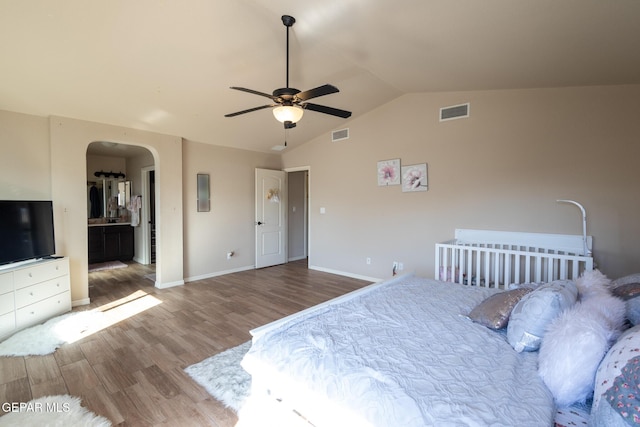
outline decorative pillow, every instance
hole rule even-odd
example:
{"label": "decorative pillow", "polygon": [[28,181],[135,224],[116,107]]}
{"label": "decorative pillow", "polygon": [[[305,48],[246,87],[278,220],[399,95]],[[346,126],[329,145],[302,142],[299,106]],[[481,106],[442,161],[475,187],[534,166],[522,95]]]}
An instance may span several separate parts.
{"label": "decorative pillow", "polygon": [[605,391],[609,389],[615,378],[619,376],[623,367],[627,364],[627,362],[635,357],[640,355],[640,325],[629,329],[622,334],[609,350],[597,369],[595,380],[595,384],[593,406],[595,408]]}
{"label": "decorative pillow", "polygon": [[[636,393],[640,386],[640,376],[637,372],[640,362],[640,325],[628,330],[619,337],[600,364],[596,374],[593,404],[591,414],[591,425],[599,427],[613,427],[634,425],[634,421],[638,423],[640,400]],[[629,425],[624,419],[630,420]]]}
{"label": "decorative pillow", "polygon": [[529,288],[520,288],[502,292],[492,295],[483,301],[472,310],[469,315],[470,319],[489,328],[497,330],[506,327],[511,313],[514,307],[521,299],[525,295],[533,290]]}
{"label": "decorative pillow", "polygon": [[612,290],[613,295],[623,299],[624,300],[628,300],[640,296],[640,283],[634,282],[636,283],[628,283],[616,286]]}
{"label": "decorative pillow", "polygon": [[623,283],[619,283],[612,289],[612,294],[626,301],[626,316],[633,326],[640,324],[640,282],[631,282],[631,280],[636,280],[640,279],[637,275],[633,275],[618,279]]}
{"label": "decorative pillow", "polygon": [[640,283],[640,273],[636,273],[638,274],[633,274],[621,277],[612,281],[612,284],[614,288],[618,287],[625,284],[632,283]]}
{"label": "decorative pillow", "polygon": [[584,403],[594,390],[594,380],[598,366],[614,341],[619,335],[625,323],[625,301],[611,295],[609,290],[610,280],[600,272],[594,270],[583,274],[576,282],[581,299],[578,303],[564,311],[549,324],[540,347],[538,373],[554,396],[558,407],[568,406],[576,402]]}
{"label": "decorative pillow", "polygon": [[538,350],[548,324],[561,312],[576,303],[578,291],[574,282],[567,280],[559,280],[544,284],[524,296],[516,305],[511,313],[507,328],[507,339],[510,344],[517,352]]}

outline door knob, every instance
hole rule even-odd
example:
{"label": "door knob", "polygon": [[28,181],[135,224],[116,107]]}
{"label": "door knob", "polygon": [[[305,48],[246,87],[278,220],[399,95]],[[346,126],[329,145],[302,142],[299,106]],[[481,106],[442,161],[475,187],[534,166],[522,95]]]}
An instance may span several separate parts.
{"label": "door knob", "polygon": [[260,221],[258,221],[257,220],[256,225],[263,225],[264,223]]}

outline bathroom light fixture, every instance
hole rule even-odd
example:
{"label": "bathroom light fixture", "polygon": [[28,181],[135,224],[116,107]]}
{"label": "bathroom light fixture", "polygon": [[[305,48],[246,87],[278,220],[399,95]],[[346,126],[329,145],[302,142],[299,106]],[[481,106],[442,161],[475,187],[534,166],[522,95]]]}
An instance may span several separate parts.
{"label": "bathroom light fixture", "polygon": [[101,178],[107,178],[112,177],[118,179],[123,179],[127,176],[124,173],[120,172],[116,172],[110,171],[108,172],[104,171],[95,171],[94,176]]}

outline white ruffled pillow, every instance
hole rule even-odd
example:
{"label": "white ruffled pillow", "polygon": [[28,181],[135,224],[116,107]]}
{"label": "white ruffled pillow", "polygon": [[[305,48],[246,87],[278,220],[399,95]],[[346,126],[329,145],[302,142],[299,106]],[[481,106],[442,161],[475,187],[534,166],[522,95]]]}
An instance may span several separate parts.
{"label": "white ruffled pillow", "polygon": [[509,343],[517,352],[538,350],[547,327],[552,320],[557,317],[559,313],[576,303],[578,291],[574,282],[567,280],[560,280],[544,284],[526,295],[521,299],[511,312],[507,328],[507,339]]}

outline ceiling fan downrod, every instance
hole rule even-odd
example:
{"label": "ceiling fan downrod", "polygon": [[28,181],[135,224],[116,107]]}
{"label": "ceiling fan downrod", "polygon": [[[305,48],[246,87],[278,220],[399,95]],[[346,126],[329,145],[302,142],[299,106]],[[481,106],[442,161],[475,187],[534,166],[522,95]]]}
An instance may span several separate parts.
{"label": "ceiling fan downrod", "polygon": [[286,88],[289,89],[289,30],[294,24],[296,22],[294,17],[288,15],[284,15],[281,17],[283,24],[287,27],[286,36]]}

